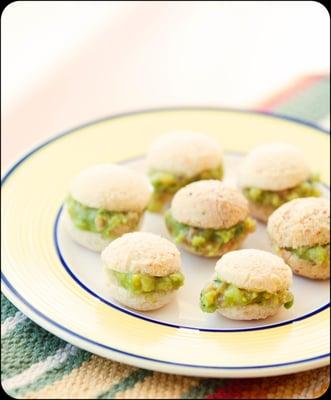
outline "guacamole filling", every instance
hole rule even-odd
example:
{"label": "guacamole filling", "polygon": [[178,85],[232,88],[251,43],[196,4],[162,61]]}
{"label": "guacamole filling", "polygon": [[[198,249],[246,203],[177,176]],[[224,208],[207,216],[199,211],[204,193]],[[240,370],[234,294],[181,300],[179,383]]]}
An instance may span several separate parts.
{"label": "guacamole filling", "polygon": [[309,247],[289,248],[284,248],[288,251],[294,254],[299,258],[310,262],[316,265],[321,265],[325,263],[325,265],[328,265],[330,258],[330,244],[325,244],[327,245],[318,245],[313,247]]}
{"label": "guacamole filling", "polygon": [[260,205],[266,206],[270,206],[276,208],[289,201],[297,198],[308,197],[319,197],[321,193],[316,184],[320,181],[319,176],[312,176],[312,177],[298,185],[292,188],[280,191],[272,191],[264,190],[254,187],[248,187],[244,189],[244,193],[247,198],[251,201]]}
{"label": "guacamole filling", "polygon": [[102,208],[98,209],[85,206],[69,196],[66,201],[67,210],[76,228],[83,230],[101,234],[102,237],[106,239],[113,239],[125,233],[135,230],[138,226],[142,216],[142,212],[131,211],[127,212],[123,212],[109,211]]}
{"label": "guacamole filling", "polygon": [[177,244],[183,244],[191,249],[195,252],[204,255],[212,257],[217,256],[224,245],[248,233],[255,231],[255,221],[249,217],[233,226],[227,229],[204,229],[195,227],[181,223],[174,219],[169,209],[165,215],[165,221],[169,231]]}
{"label": "guacamole filling", "polygon": [[200,298],[200,306],[202,311],[210,313],[214,312],[218,309],[244,306],[252,304],[258,304],[262,306],[267,306],[284,305],[285,308],[290,308],[293,304],[293,294],[287,290],[279,291],[275,293],[271,293],[266,291],[252,291],[239,288],[232,284],[223,281],[217,276],[212,282],[201,291]]}
{"label": "guacamole filling", "polygon": [[158,277],[145,274],[135,273],[124,273],[113,270],[109,271],[116,279],[119,285],[134,294],[142,294],[163,293],[175,290],[182,286],[184,283],[184,277],[182,273],[178,272],[170,274],[166,276]]}
{"label": "guacamole filling", "polygon": [[199,174],[189,178],[181,175],[177,175],[169,172],[151,170],[148,175],[151,183],[153,187],[153,192],[151,200],[148,209],[150,211],[156,212],[161,211],[166,203],[171,200],[172,196],[181,188],[192,182],[200,180],[215,179],[220,180],[223,176],[223,167],[219,165],[219,167],[201,172]]}

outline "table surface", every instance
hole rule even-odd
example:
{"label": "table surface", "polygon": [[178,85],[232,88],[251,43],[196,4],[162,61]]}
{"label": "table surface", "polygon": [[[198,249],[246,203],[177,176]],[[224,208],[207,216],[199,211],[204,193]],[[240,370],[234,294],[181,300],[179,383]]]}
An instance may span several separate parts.
{"label": "table surface", "polygon": [[14,2],[7,7],[2,16],[2,165],[6,167],[35,144],[50,136],[86,122],[115,113],[157,107],[185,105],[202,105],[252,108],[273,93],[308,74],[319,74],[328,72],[330,65],[330,22],[327,10],[318,2],[129,2]]}

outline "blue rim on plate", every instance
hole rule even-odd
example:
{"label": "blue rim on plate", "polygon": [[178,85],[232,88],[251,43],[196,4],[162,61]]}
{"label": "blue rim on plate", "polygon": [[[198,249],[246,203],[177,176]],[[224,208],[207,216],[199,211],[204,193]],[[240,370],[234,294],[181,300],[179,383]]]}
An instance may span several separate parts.
{"label": "blue rim on plate", "polygon": [[193,364],[180,363],[174,362],[155,359],[120,350],[112,347],[92,340],[72,331],[53,320],[49,318],[38,310],[36,309],[20,295],[3,275],[3,280],[6,285],[16,297],[32,311],[37,315],[42,318],[49,323],[53,325],[71,335],[92,344],[97,346],[103,348],[128,356],[136,358],[159,363],[164,364],[177,366],[207,369],[218,369],[237,370],[271,368],[303,363],[307,362],[321,359],[329,357],[331,353],[326,353],[321,355],[309,358],[292,361],[284,363],[276,363],[271,365],[265,364],[266,365],[244,366],[209,366]]}
{"label": "blue rim on plate", "polygon": [[[281,363],[247,366],[211,366],[180,363],[155,359],[123,351],[92,340],[77,333],[72,331],[64,326],[49,318],[37,309],[19,294],[1,271],[1,280],[11,294],[29,309],[32,314],[40,318],[46,322],[67,333],[86,342],[105,349],[133,358],[140,359],[157,363],[181,367],[185,367],[205,369],[230,370],[241,370],[271,368],[300,364],[312,361],[319,360],[329,357],[331,353],[325,353],[314,357]],[[31,150],[18,160],[7,172],[1,180],[1,187],[20,164],[21,164],[33,154],[42,148],[64,136],[75,132],[81,129],[107,120],[145,113],[168,111],[202,110],[207,111],[227,111],[251,114],[258,114],[273,118],[287,120],[299,124],[311,127],[324,134],[329,134],[328,131],[310,122],[287,116],[256,111],[229,108],[207,107],[179,107],[175,108],[167,108],[144,110],[119,114],[99,119],[79,126],[59,134],[42,143]],[[296,321],[303,319],[322,311],[320,308],[311,313],[293,320],[284,322],[270,326],[269,329]],[[245,330],[249,330],[268,329],[268,327],[259,327]],[[323,310],[329,307],[329,304],[322,306]],[[56,221],[58,221],[61,209],[57,214]],[[173,325],[178,329],[183,327]],[[165,325],[169,324],[161,323]]]}

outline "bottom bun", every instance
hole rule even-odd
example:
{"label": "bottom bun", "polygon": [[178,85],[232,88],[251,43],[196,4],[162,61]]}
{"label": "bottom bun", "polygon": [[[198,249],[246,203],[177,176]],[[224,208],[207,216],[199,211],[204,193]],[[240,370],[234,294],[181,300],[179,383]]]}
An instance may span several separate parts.
{"label": "bottom bun", "polygon": [[142,294],[135,294],[129,291],[115,283],[110,282],[108,286],[110,290],[110,295],[116,300],[122,304],[133,309],[141,311],[149,311],[158,309],[169,303],[173,298],[175,294],[175,291],[165,292],[164,293],[158,292],[153,293],[153,297],[152,299]]}
{"label": "bottom bun", "polygon": [[248,232],[247,234],[242,235],[239,237],[233,239],[221,247],[219,251],[215,254],[211,256],[210,255],[206,255],[201,251],[196,251],[195,249],[188,245],[184,243],[180,243],[180,246],[187,251],[194,254],[205,257],[211,258],[220,257],[226,253],[230,252],[230,251],[238,249],[242,243],[246,238],[248,236]]}
{"label": "bottom bun", "polygon": [[262,222],[266,223],[267,222],[269,217],[275,210],[274,206],[270,206],[260,205],[251,201],[249,201],[249,206],[250,214],[255,218]]}
{"label": "bottom bun", "polygon": [[312,279],[319,279],[317,280],[328,279],[330,276],[330,262],[324,262],[323,264],[317,265],[312,263],[307,260],[301,259],[291,252],[287,250],[283,249],[278,249],[278,253],[291,268],[294,273],[298,275],[306,277]]}
{"label": "bottom bun", "polygon": [[226,317],[230,319],[239,320],[253,320],[264,319],[273,315],[277,313],[281,306],[279,305],[268,305],[250,304],[250,305],[234,307],[229,307],[217,310],[219,313]]}
{"label": "bottom bun", "polygon": [[88,231],[81,230],[75,227],[70,217],[66,208],[64,208],[63,215],[63,220],[66,230],[73,240],[84,247],[85,247],[96,252],[101,252],[111,241],[111,239],[104,239],[100,234]]}

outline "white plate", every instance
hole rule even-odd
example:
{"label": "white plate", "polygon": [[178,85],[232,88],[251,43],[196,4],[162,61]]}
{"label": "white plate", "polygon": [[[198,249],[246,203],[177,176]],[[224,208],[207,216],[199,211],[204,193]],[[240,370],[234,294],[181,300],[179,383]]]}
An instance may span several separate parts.
{"label": "white plate", "polygon": [[[300,147],[315,171],[320,172],[324,182],[329,184],[329,138],[324,131],[305,123],[257,113],[232,110],[189,108],[186,109],[157,110],[118,116],[91,123],[58,136],[34,149],[15,164],[4,177],[2,184],[2,289],[5,295],[23,312],[41,326],[67,341],[96,354],[133,365],[165,372],[213,377],[252,377],[284,374],[319,367],[329,362],[329,283],[294,277],[293,289],[295,296],[294,308],[282,311],[273,318],[256,322],[230,321],[217,314],[201,313],[199,306],[199,292],[212,274],[215,260],[207,260],[181,251],[186,279],[185,286],[179,290],[175,301],[158,311],[139,313],[121,306],[111,299],[103,280],[98,255],[78,246],[70,240],[63,229],[60,209],[67,192],[68,183],[76,173],[90,164],[131,160],[127,164],[136,169],[143,169],[143,159],[131,157],[144,153],[152,140],[164,132],[172,130],[185,130],[202,131],[219,141],[226,151],[226,179],[234,182],[235,172],[241,157],[237,152],[246,152],[258,144],[274,141],[286,141]],[[264,226],[259,224],[257,231],[246,240],[243,246],[270,249]],[[167,236],[161,216],[147,214],[142,228]]]}
{"label": "white plate", "polygon": [[[64,227],[61,208],[59,212],[55,227],[55,241],[57,250],[63,266],[73,279],[89,293],[110,306],[138,316],[142,316],[152,322],[158,322],[177,327],[213,330],[229,330],[246,329],[274,325],[302,318],[313,312],[326,306],[329,301],[329,281],[322,281],[318,282],[294,275],[292,291],[295,297],[294,305],[288,310],[284,308],[276,315],[263,320],[253,321],[237,321],[228,319],[216,313],[210,314],[201,311],[199,305],[199,295],[202,288],[210,279],[214,271],[216,259],[208,259],[191,254],[181,249],[181,254],[185,284],[183,288],[178,291],[177,300],[158,310],[146,312],[138,312],[123,306],[111,297],[100,262],[100,255],[82,247],[71,240]],[[257,223],[257,231],[247,237],[241,248],[256,248],[273,252],[266,230],[266,224]],[[145,216],[141,230],[158,234],[171,240],[171,236],[167,232],[162,215],[147,212]],[[235,186],[235,176],[243,155],[239,153],[232,152],[225,155],[225,167],[226,173],[224,181]],[[123,164],[141,173],[145,173],[144,158],[142,157],[137,159],[124,161]],[[328,187],[320,186],[325,196],[329,196]]]}

